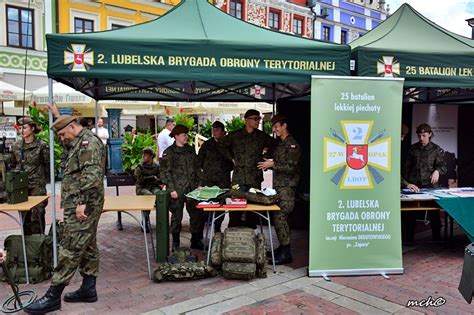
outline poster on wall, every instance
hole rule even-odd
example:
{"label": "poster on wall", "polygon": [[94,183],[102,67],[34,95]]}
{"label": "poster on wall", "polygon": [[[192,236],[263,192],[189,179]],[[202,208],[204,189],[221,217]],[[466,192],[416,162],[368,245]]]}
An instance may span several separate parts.
{"label": "poster on wall", "polygon": [[313,76],[311,95],[311,153],[310,212],[310,247],[309,276],[388,274],[403,274],[401,244],[400,207],[400,143],[403,79],[370,78],[366,77],[339,77]]}

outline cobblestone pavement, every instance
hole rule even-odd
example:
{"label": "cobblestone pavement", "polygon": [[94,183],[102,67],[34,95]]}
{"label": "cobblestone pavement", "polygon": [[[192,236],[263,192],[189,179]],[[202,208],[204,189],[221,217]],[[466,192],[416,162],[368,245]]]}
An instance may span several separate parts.
{"label": "cobblestone pavement", "polygon": [[[268,278],[249,281],[232,281],[218,277],[196,281],[155,283],[148,279],[142,232],[137,224],[130,218],[123,216],[124,230],[119,232],[115,227],[116,213],[107,213],[102,216],[99,226],[98,239],[101,258],[101,272],[97,283],[99,298],[98,303],[86,304],[63,303],[61,313],[70,314],[176,314],[180,313],[199,314],[353,314],[382,314],[391,313],[402,314],[433,313],[446,314],[473,314],[474,309],[464,301],[457,289],[462,269],[464,247],[469,242],[458,229],[451,248],[445,244],[420,244],[404,248],[403,261],[405,273],[385,279],[379,276],[332,277],[330,282],[317,278],[307,278],[308,250],[308,231],[294,229],[292,250],[295,260],[289,266],[277,266],[277,274],[268,269]],[[429,297],[435,299],[442,296],[447,302],[441,307],[413,308],[404,307],[410,299],[425,299]],[[0,216],[0,242],[9,234],[19,234],[19,229],[4,216]],[[19,286],[20,290],[34,289],[40,297],[49,285],[49,281],[40,284]],[[9,286],[0,282],[0,303],[11,294]],[[74,290],[80,285],[81,277],[77,274],[64,292]],[[183,246],[189,245],[190,233],[186,232],[181,234]],[[120,194],[133,194],[133,187],[121,188]],[[115,194],[115,189],[107,188],[107,194]],[[183,228],[187,231],[189,227],[187,217]],[[203,259],[203,252],[195,252]]]}

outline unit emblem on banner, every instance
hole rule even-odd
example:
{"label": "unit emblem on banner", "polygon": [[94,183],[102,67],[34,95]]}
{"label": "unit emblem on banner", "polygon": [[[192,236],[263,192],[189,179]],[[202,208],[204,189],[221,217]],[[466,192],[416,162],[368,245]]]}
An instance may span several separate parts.
{"label": "unit emblem on banner", "polygon": [[86,45],[80,44],[71,44],[71,47],[68,47],[64,52],[64,64],[69,66],[70,71],[79,71],[84,72],[90,69],[90,67],[94,65],[94,52],[90,48],[86,48]]}
{"label": "unit emblem on banner", "polygon": [[383,56],[382,58],[377,61],[377,74],[382,77],[386,77],[391,78],[395,77],[400,74],[400,63],[396,60],[394,56]]}
{"label": "unit emblem on banner", "polygon": [[250,95],[258,99],[260,99],[263,97],[261,96],[265,96],[266,93],[265,88],[258,85],[254,85],[256,86],[250,88]]}
{"label": "unit emblem on banner", "polygon": [[374,181],[377,185],[385,179],[378,170],[390,171],[391,167],[391,138],[387,137],[384,139],[385,129],[372,136],[373,121],[341,121],[342,129],[342,134],[331,127],[330,132],[333,138],[324,137],[324,172],[335,171],[335,173],[331,180],[334,184],[339,185],[341,189],[374,189]]}

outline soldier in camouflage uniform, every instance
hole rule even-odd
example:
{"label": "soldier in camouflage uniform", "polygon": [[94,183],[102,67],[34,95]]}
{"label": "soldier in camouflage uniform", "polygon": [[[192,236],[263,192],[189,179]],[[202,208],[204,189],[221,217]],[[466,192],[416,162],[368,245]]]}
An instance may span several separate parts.
{"label": "soldier in camouflage uniform", "polygon": [[179,247],[180,241],[181,224],[183,216],[183,207],[185,203],[190,217],[190,228],[192,236],[191,241],[191,248],[203,250],[204,246],[202,242],[205,217],[202,210],[195,208],[196,204],[193,200],[189,200],[185,195],[198,187],[199,179],[197,157],[193,148],[187,144],[188,136],[188,129],[182,125],[177,125],[171,130],[170,137],[174,137],[175,142],[164,151],[160,164],[161,179],[171,196],[169,210],[172,214],[170,228],[172,235],[172,246],[173,250]]}
{"label": "soldier in camouflage uniform", "polygon": [[[28,174],[28,196],[37,196],[46,195],[46,184],[49,180],[50,175],[49,146],[44,142],[34,136],[41,131],[37,124],[29,117],[20,118],[17,125],[19,125],[22,139],[18,141],[13,145],[12,151],[12,162],[17,170],[25,170]],[[25,235],[38,234],[44,234],[45,230],[45,208],[49,202],[45,201],[27,212],[24,218],[24,223],[23,227]]]}
{"label": "soldier in camouflage uniform", "polygon": [[105,148],[100,139],[90,131],[80,125],[74,116],[62,116],[57,119],[52,128],[61,140],[68,148],[65,164],[61,195],[64,211],[65,230],[59,249],[58,264],[54,271],[50,287],[44,296],[36,301],[25,309],[26,312],[35,314],[55,311],[61,309],[61,298],[62,292],[74,275],[78,267],[83,278],[82,286],[77,290],[64,296],[65,302],[97,302],[96,281],[99,270],[99,255],[96,236],[98,222],[103,209],[104,197],[104,189],[103,180],[105,168]]}
{"label": "soldier in camouflage uniform", "polygon": [[[273,151],[275,144],[275,139],[258,129],[259,124],[261,119],[260,114],[257,110],[249,110],[244,114],[245,122],[245,127],[239,130],[230,132],[220,143],[220,147],[225,157],[230,160],[234,161],[234,171],[232,179],[232,184],[239,184],[240,188],[246,190],[250,188],[255,188],[260,189],[263,178],[263,171],[257,168],[257,163],[263,161],[264,150]],[[250,212],[244,212],[232,211],[229,215],[229,227],[236,226],[244,226],[256,228],[256,215]]]}
{"label": "soldier in camouflage uniform", "polygon": [[[160,178],[159,165],[156,161],[152,161],[155,155],[152,148],[149,147],[142,150],[142,158],[143,162],[138,165],[134,171],[134,175],[136,179],[136,195],[156,195],[157,192],[161,190],[161,186],[162,184]],[[149,219],[150,211],[141,211],[145,219],[144,225],[147,233],[151,232],[150,231],[150,221]]]}
{"label": "soldier in camouflage uniform", "polygon": [[275,115],[272,119],[273,131],[280,139],[274,151],[273,160],[268,160],[258,163],[258,167],[263,170],[273,168],[273,187],[278,193],[280,200],[278,204],[281,210],[274,213],[273,222],[280,245],[275,251],[275,264],[278,265],[292,263],[292,257],[290,249],[290,229],[288,221],[289,215],[293,210],[295,199],[295,192],[300,176],[300,161],[301,153],[300,146],[288,131],[287,118],[282,115]]}
{"label": "soldier in camouflage uniform", "polygon": [[[233,162],[225,157],[219,149],[219,142],[225,134],[225,127],[221,122],[217,121],[212,124],[212,138],[204,142],[199,150],[198,159],[198,164],[201,171],[202,169],[201,182],[201,186],[217,186],[221,188],[230,188],[231,178],[231,172],[233,168]],[[215,231],[220,233],[221,226],[225,216],[221,216],[215,223]]]}
{"label": "soldier in camouflage uniform", "polygon": [[[447,170],[444,158],[444,150],[431,141],[433,134],[431,128],[428,124],[421,124],[416,131],[419,141],[411,146],[409,151],[402,178],[402,186],[417,192],[421,188],[438,188],[439,175],[445,175]],[[414,232],[416,224],[416,219],[424,216],[424,211],[411,212],[404,217],[405,233],[405,241],[409,242],[413,242]],[[440,240],[440,230],[441,228],[440,215],[438,211],[428,211],[428,215],[432,229],[433,239]]]}

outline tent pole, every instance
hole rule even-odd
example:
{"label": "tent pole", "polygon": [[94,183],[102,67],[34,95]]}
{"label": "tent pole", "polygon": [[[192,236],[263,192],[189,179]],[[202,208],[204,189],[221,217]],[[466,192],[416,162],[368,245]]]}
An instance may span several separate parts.
{"label": "tent pole", "polygon": [[276,84],[274,83],[272,83],[272,106],[273,104],[272,112],[273,117],[276,113],[276,96],[275,92]]}
{"label": "tent pole", "polygon": [[[55,178],[54,150],[54,135],[51,129],[53,122],[53,116],[51,111],[49,111],[49,142],[50,164],[50,174],[51,196],[51,203],[50,201],[51,209],[52,222],[53,254],[53,266],[56,268],[58,260],[57,250],[56,219],[56,201]],[[48,78],[48,103],[52,105],[54,101],[53,96],[53,83],[51,78]]]}
{"label": "tent pole", "polygon": [[98,102],[99,101],[95,100],[95,125],[94,123],[95,128],[94,131],[95,129],[95,134],[98,135],[98,121],[99,117],[98,110],[99,112],[98,107]]}

